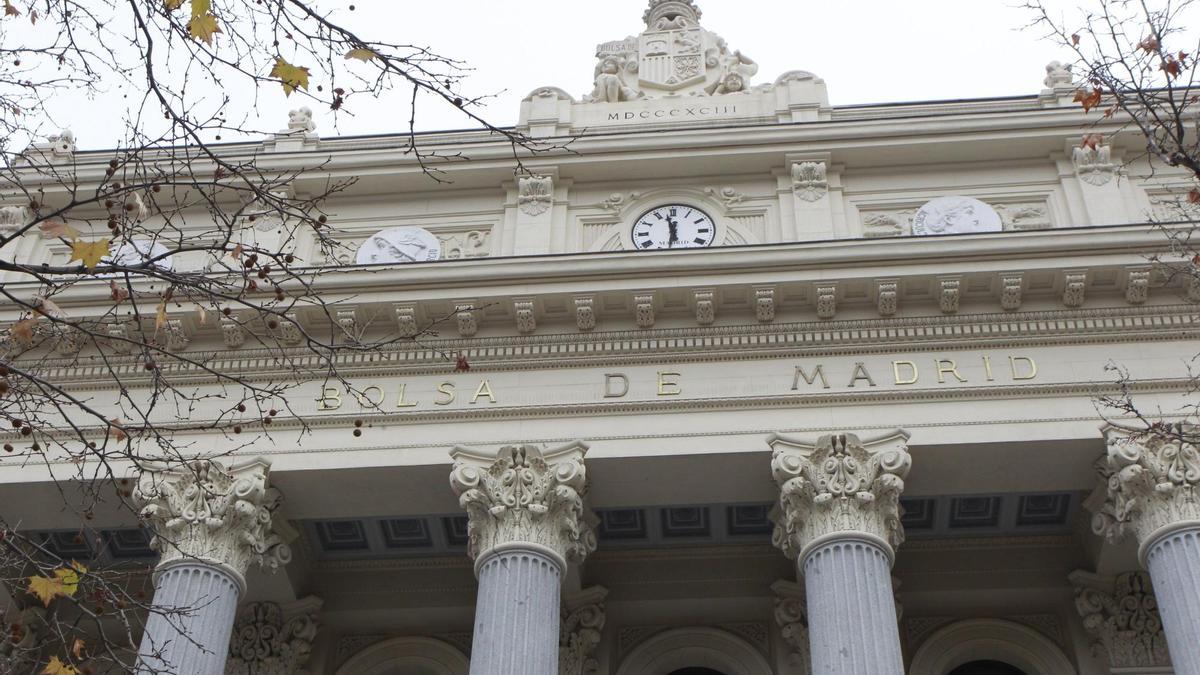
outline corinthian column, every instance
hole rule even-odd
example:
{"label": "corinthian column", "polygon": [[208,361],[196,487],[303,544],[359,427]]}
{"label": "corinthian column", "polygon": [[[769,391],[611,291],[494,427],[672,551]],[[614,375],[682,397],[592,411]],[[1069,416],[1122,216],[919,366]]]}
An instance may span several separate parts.
{"label": "corinthian column", "polygon": [[897,618],[890,571],[896,547],[904,540],[898,504],[912,460],[906,448],[907,433],[899,431],[887,437],[865,443],[853,434],[823,435],[815,445],[780,436],[771,437],[773,476],[781,489],[772,542],[795,561],[805,581],[812,672],[824,675],[904,675]]}
{"label": "corinthian column", "polygon": [[1105,428],[1107,452],[1096,465],[1103,484],[1105,500],[1093,517],[1093,530],[1116,542],[1130,533],[1136,538],[1140,562],[1150,572],[1174,670],[1177,675],[1200,675],[1200,592],[1200,447],[1200,428],[1189,425],[1177,425],[1147,432],[1133,432],[1109,426]]}
{"label": "corinthian column", "polygon": [[277,492],[267,487],[269,463],[260,458],[226,469],[216,461],[199,461],[180,468],[148,469],[142,474],[134,497],[145,504],[140,514],[156,534],[150,545],[162,554],[154,573],[155,590],[153,605],[139,649],[138,673],[173,673],[192,675],[220,675],[224,673],[238,602],[246,587],[244,575],[251,563],[274,568],[290,560],[290,550],[272,530],[272,515],[280,499]]}
{"label": "corinthian column", "polygon": [[579,441],[559,448],[543,450],[533,446],[506,446],[494,454],[456,446],[450,454],[455,463],[449,480],[469,518],[468,544],[479,585],[471,654],[471,675],[556,675],[559,666],[560,586],[568,561],[581,562],[597,545],[582,499],[587,487],[583,458],[588,446]]}

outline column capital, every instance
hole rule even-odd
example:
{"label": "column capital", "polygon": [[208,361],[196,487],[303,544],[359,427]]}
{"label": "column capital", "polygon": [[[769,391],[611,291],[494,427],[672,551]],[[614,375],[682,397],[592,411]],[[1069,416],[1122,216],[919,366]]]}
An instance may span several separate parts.
{"label": "column capital", "polygon": [[1167,667],[1171,665],[1166,636],[1149,575],[1139,571],[1123,573],[1113,577],[1105,577],[1082,570],[1075,570],[1068,577],[1075,589],[1075,605],[1083,621],[1084,627],[1091,639],[1093,654],[1106,656],[1110,667],[1114,669],[1156,667]]}
{"label": "column capital", "polygon": [[457,446],[450,453],[454,463],[449,480],[469,518],[468,551],[478,567],[490,552],[512,548],[534,549],[551,556],[565,569],[567,561],[582,561],[597,545],[591,521],[595,518],[582,502],[587,488],[584,458],[588,446],[580,440],[552,449],[541,449],[533,445],[506,446],[494,453]]}
{"label": "column capital", "polygon": [[290,550],[273,528],[272,517],[282,498],[277,491],[267,486],[270,463],[260,457],[228,468],[213,460],[199,460],[177,467],[146,466],[139,479],[133,498],[144,505],[139,515],[153,528],[152,547],[162,554],[155,573],[180,562],[202,562],[216,566],[231,574],[243,592],[245,588],[244,575],[251,563],[274,569],[291,559]]}
{"label": "column capital", "polygon": [[259,602],[246,604],[239,610],[230,641],[230,655],[225,667],[225,675],[287,675],[295,673],[308,673],[306,667],[310,659],[313,640],[317,634],[319,612],[323,603],[321,599],[311,596],[300,600],[281,605],[273,602]]}
{"label": "column capital", "polygon": [[607,589],[601,586],[594,586],[573,594],[565,595],[564,599],[559,644],[559,675],[587,675],[599,672],[599,662],[592,656],[600,642],[606,617],[604,601],[608,593]]}
{"label": "column capital", "polygon": [[891,557],[904,538],[900,517],[899,500],[912,461],[907,449],[908,432],[897,430],[887,436],[864,442],[852,433],[823,435],[813,444],[774,434],[767,440],[772,449],[772,474],[780,489],[779,504],[773,515],[776,524],[771,540],[790,558],[803,561],[815,547],[832,540],[853,537],[869,540],[878,545]]}
{"label": "column capital", "polygon": [[1136,431],[1110,426],[1103,427],[1107,450],[1094,466],[1101,480],[1103,502],[1094,508],[1092,524],[1094,532],[1115,542],[1130,534],[1135,535],[1139,548],[1139,558],[1145,566],[1150,548],[1164,536],[1181,529],[1200,528],[1200,447],[1196,444],[1200,436],[1200,428],[1193,425],[1173,425],[1160,429]]}

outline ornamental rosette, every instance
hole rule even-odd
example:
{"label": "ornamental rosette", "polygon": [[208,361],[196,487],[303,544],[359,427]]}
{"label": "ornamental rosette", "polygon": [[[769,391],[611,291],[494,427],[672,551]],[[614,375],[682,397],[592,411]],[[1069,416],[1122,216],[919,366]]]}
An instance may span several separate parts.
{"label": "ornamental rosette", "polygon": [[496,455],[457,446],[451,453],[454,462],[450,482],[469,518],[468,537],[469,554],[477,561],[499,546],[516,543],[533,544],[553,552],[562,561],[582,561],[596,546],[596,538],[591,523],[592,515],[584,506],[587,482],[583,459],[588,446],[579,441],[551,450],[542,450],[534,446],[505,446]]}
{"label": "ornamental rosette", "polygon": [[252,563],[274,570],[291,559],[290,549],[273,529],[272,517],[281,500],[279,492],[267,486],[269,463],[260,458],[226,469],[218,461],[202,460],[172,468],[146,468],[140,478],[133,498],[144,504],[140,515],[153,529],[152,547],[161,553],[159,567],[178,561],[197,560],[224,567],[244,583],[244,574]]}
{"label": "ornamental rosette", "polygon": [[1200,428],[1187,424],[1136,432],[1110,427],[1104,429],[1108,451],[1095,464],[1104,489],[1104,501],[1095,511],[1092,522],[1094,532],[1116,542],[1131,533],[1137,538],[1143,556],[1164,529],[1193,524],[1200,526],[1200,451],[1195,440],[1200,436]]}
{"label": "ornamental rosette", "polygon": [[899,430],[890,436],[865,443],[852,433],[824,435],[814,445],[775,435],[768,441],[773,450],[772,473],[780,489],[778,506],[773,515],[775,522],[772,542],[790,558],[803,560],[812,545],[838,533],[858,533],[874,539],[887,548],[890,556],[904,539],[899,502],[911,464],[906,444],[908,433]]}

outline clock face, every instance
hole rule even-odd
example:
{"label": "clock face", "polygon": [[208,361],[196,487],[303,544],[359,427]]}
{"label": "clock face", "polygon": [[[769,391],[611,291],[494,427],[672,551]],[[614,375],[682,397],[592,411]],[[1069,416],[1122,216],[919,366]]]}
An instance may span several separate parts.
{"label": "clock face", "polygon": [[715,224],[708,214],[695,207],[679,204],[660,206],[647,212],[635,221],[631,231],[633,245],[638,250],[670,249],[708,247],[713,243],[716,231]]}

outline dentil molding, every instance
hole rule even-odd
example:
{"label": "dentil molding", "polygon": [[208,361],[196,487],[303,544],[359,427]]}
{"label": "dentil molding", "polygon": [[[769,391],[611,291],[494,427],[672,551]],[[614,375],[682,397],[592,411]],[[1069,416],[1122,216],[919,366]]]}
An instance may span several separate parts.
{"label": "dentil molding", "polygon": [[912,461],[907,449],[908,433],[899,429],[885,437],[865,442],[849,432],[821,436],[814,444],[774,434],[767,440],[773,451],[771,465],[773,476],[780,489],[779,502],[772,515],[775,525],[772,540],[789,558],[803,560],[816,546],[844,535],[857,535],[874,541],[891,556],[904,538],[900,517],[899,500]]}
{"label": "dentil molding", "polygon": [[1110,426],[1103,428],[1108,452],[1095,463],[1101,481],[1103,502],[1092,507],[1094,514],[1092,524],[1095,532],[1115,542],[1132,533],[1139,544],[1139,555],[1144,565],[1149,548],[1164,535],[1179,528],[1200,527],[1200,448],[1194,442],[1200,429],[1192,425],[1184,424],[1143,431],[1136,431]]}
{"label": "dentil molding", "polygon": [[251,563],[274,569],[290,560],[292,552],[273,527],[273,515],[281,500],[279,492],[267,486],[270,463],[260,457],[227,469],[215,460],[199,460],[180,467],[147,468],[143,472],[134,493],[134,499],[144,505],[139,515],[153,528],[152,548],[162,553],[157,569],[179,562],[200,561],[217,566],[231,573],[244,591],[245,585],[244,575]]}
{"label": "dentil molding", "polygon": [[506,446],[494,453],[457,446],[450,453],[454,463],[449,480],[469,518],[468,552],[478,567],[492,550],[513,545],[531,545],[554,555],[564,567],[567,561],[581,561],[596,548],[596,537],[592,523],[596,518],[584,505],[587,484],[584,456],[589,447],[579,440],[560,447],[544,450],[532,445]]}

